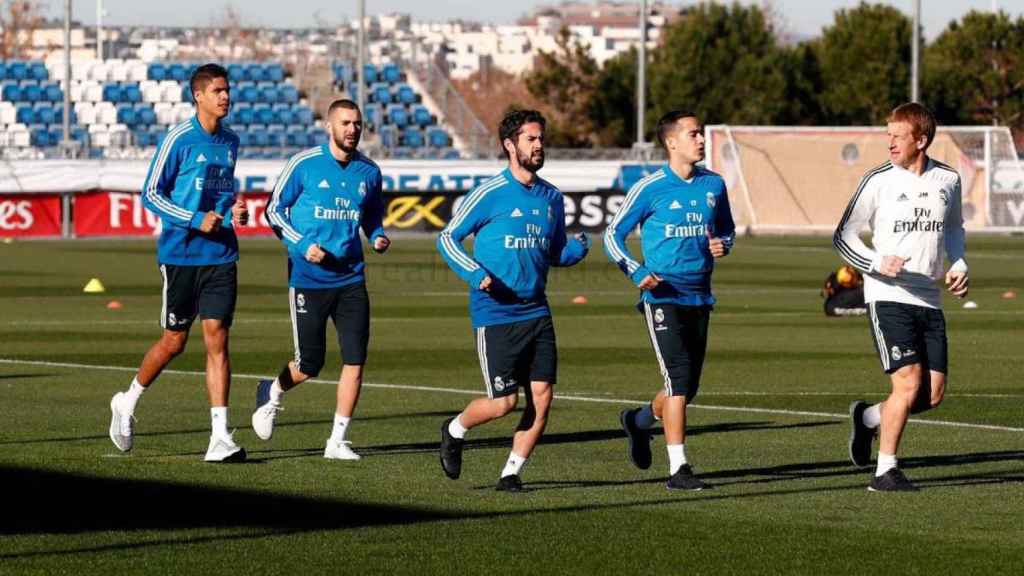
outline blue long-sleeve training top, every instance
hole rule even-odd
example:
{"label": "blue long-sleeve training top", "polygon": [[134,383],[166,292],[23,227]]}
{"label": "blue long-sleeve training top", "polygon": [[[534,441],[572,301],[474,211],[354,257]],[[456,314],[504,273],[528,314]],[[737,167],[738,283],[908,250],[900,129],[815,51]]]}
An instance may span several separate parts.
{"label": "blue long-sleeve training top", "polygon": [[[589,248],[586,243],[566,236],[563,196],[553,185],[538,177],[530,187],[522,185],[507,169],[483,183],[466,196],[437,241],[438,250],[453,271],[469,284],[469,306],[472,325],[476,327],[511,323],[550,315],[545,289],[549,266],[572,266],[584,258]],[[467,252],[461,242],[470,235],[475,235],[472,256]],[[490,291],[479,290],[479,285],[486,276],[493,278]]]}
{"label": "blue long-sleeve training top", "polygon": [[[194,115],[190,120],[182,123],[169,130],[158,145],[142,189],[143,205],[161,218],[162,228],[157,245],[158,262],[162,264],[185,265],[214,265],[236,261],[238,257],[238,242],[232,226],[230,210],[235,198],[234,171],[239,142],[237,135],[222,124],[214,134],[207,133]],[[198,230],[208,211],[214,211],[225,217],[218,232],[207,234]]]}
{"label": "blue long-sleeve training top", "polygon": [[[364,280],[364,262],[362,241],[359,235],[360,227],[372,245],[376,238],[384,235],[383,224],[382,176],[379,166],[358,151],[344,164],[334,158],[327,143],[301,152],[291,158],[278,179],[266,210],[267,220],[286,246],[289,257],[289,286],[299,288],[328,288],[345,286]],[[329,254],[321,263],[309,263],[304,256],[313,243]]]}
{"label": "blue long-sleeve training top", "polygon": [[[606,254],[637,285],[652,272],[663,280],[655,289],[642,291],[641,301],[687,305],[712,305],[716,300],[711,292],[711,276],[715,263],[709,249],[709,235],[723,239],[727,253],[733,247],[735,230],[724,180],[716,173],[697,166],[690,180],[682,180],[669,166],[665,166],[638,182],[631,188],[616,215],[603,234]],[[626,244],[627,235],[639,224],[644,262],[638,261],[630,252]]]}

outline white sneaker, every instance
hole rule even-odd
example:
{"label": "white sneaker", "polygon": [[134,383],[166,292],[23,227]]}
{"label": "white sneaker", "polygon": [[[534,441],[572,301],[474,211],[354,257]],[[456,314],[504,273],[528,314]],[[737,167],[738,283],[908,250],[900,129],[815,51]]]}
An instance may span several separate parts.
{"label": "white sneaker", "polygon": [[112,398],[110,404],[112,416],[109,431],[110,438],[118,450],[123,452],[127,452],[131,450],[133,446],[133,434],[134,416],[122,410],[121,405],[124,394],[124,392],[118,392]]}
{"label": "white sneaker", "polygon": [[284,408],[280,405],[269,402],[259,407],[252,415],[251,420],[252,427],[257,436],[262,440],[268,440],[272,437],[274,425],[277,415]]}
{"label": "white sneaker", "polygon": [[328,439],[324,452],[325,459],[344,460],[357,461],[361,459],[360,455],[356,453],[350,448],[351,442],[347,441],[336,441],[332,439]]}
{"label": "white sneaker", "polygon": [[208,462],[241,462],[246,460],[246,452],[243,448],[234,443],[232,434],[227,434],[222,436],[214,434],[210,439],[210,443],[206,454],[204,460]]}

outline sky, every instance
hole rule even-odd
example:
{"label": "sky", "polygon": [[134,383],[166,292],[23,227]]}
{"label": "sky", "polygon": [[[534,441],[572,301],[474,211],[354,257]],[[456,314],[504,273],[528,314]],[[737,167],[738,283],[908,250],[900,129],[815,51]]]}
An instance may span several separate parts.
{"label": "sky", "polygon": [[[230,4],[242,14],[244,24],[260,27],[300,27],[311,26],[318,21],[336,24],[357,14],[357,0],[161,0],[101,0],[106,13],[104,21],[111,24],[158,24],[185,26],[209,25],[217,21],[217,17]],[[511,2],[490,0],[366,0],[368,15],[394,12],[409,13],[417,20],[443,21],[460,18],[495,23],[511,23],[537,6],[551,4],[551,0],[520,0]],[[817,35],[823,26],[832,22],[834,10],[855,7],[861,0],[743,0],[742,4],[763,3],[771,5],[781,16],[786,31],[801,37]],[[1024,0],[920,0],[922,5],[922,20],[925,37],[934,38],[952,20],[959,18],[971,9],[990,10],[994,3],[1014,17],[1024,15]],[[74,19],[90,25],[96,22],[97,0],[72,0]],[[873,0],[893,5],[910,15],[913,9],[913,0]],[[52,16],[62,14],[63,2],[58,0],[44,0]],[[674,0],[673,4],[683,6],[695,3],[688,0]]]}

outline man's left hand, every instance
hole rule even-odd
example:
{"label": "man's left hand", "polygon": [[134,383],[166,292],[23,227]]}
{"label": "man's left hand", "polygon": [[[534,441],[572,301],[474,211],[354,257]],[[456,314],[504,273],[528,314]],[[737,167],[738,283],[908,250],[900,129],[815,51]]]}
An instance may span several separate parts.
{"label": "man's left hand", "polygon": [[951,271],[946,272],[945,281],[948,291],[959,298],[963,298],[967,296],[969,287],[969,281],[967,272],[961,271]]}
{"label": "man's left hand", "polygon": [[389,238],[383,235],[375,238],[373,245],[374,250],[379,253],[383,253],[387,251],[391,243]]}

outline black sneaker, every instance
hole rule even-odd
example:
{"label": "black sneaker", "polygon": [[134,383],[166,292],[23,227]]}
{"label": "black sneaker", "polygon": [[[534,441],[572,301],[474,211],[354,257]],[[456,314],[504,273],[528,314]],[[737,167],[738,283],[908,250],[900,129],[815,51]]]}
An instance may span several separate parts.
{"label": "black sneaker", "polygon": [[454,438],[449,432],[449,425],[455,417],[451,417],[443,422],[441,429],[440,458],[441,465],[446,476],[453,480],[458,479],[461,473],[462,457],[462,451],[464,443],[463,439]]}
{"label": "black sneaker", "polygon": [[523,486],[519,475],[509,475],[501,478],[500,479],[495,488],[496,491],[513,492],[519,492],[523,491]]}
{"label": "black sneaker", "polygon": [[637,427],[635,421],[636,414],[640,412],[641,408],[620,411],[620,424],[626,435],[628,440],[629,452],[629,457],[632,463],[638,468],[644,470],[650,468],[652,461],[652,455],[650,445],[650,435],[647,431]]}
{"label": "black sneaker", "polygon": [[690,465],[687,464],[680,467],[668,480],[666,487],[670,490],[700,491],[707,485],[695,476]]}
{"label": "black sneaker", "polygon": [[850,459],[855,466],[864,467],[869,465],[872,445],[875,434],[874,430],[863,424],[863,413],[869,406],[866,402],[859,400],[852,403],[849,410],[850,416],[850,433],[848,445]]}
{"label": "black sneaker", "polygon": [[869,491],[876,492],[916,492],[920,490],[909,480],[905,476],[899,468],[892,468],[881,476],[873,476],[872,480],[868,488]]}

